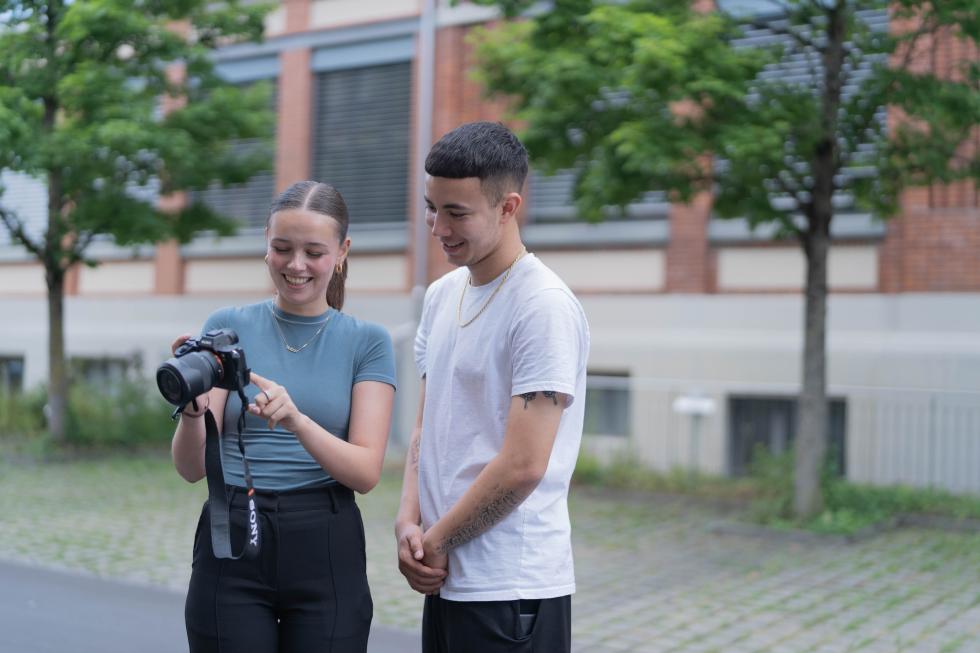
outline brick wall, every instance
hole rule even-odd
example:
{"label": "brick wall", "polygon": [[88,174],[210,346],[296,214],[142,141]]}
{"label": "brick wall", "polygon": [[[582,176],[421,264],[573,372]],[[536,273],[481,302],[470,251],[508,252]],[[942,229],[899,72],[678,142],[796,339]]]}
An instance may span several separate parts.
{"label": "brick wall", "polygon": [[709,193],[701,193],[693,198],[689,204],[672,204],[670,211],[670,236],[667,253],[666,290],[670,292],[685,293],[703,293],[708,292],[715,287],[714,266],[710,254],[707,233],[707,228],[711,213],[712,199]]}
{"label": "brick wall", "polygon": [[[948,185],[909,189],[902,195],[900,214],[888,222],[880,252],[880,290],[884,292],[933,292],[980,291],[980,194],[974,181],[966,181]],[[978,60],[978,48],[974,45],[952,39],[947,34],[924,40],[910,55],[909,67],[913,70],[953,79],[962,78],[962,62]],[[980,143],[980,130],[975,130],[964,141],[961,151],[966,157],[975,154]],[[897,31],[915,28],[915,21],[895,22],[891,28]],[[893,126],[903,119],[897,111],[889,111],[889,123]],[[892,64],[900,63],[896,56]]]}
{"label": "brick wall", "polygon": [[976,207],[974,190],[974,206],[950,207],[937,205],[936,197],[941,196],[946,202],[956,189],[941,189],[943,193],[935,193],[936,189],[919,188],[907,191],[902,197],[904,213],[887,224],[885,238],[881,246],[880,267],[880,290],[884,292],[927,292],[980,291],[980,210]]}

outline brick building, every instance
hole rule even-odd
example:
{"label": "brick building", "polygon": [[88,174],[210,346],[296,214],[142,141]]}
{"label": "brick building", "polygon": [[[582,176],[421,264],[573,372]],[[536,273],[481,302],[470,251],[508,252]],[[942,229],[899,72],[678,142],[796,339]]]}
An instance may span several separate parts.
{"label": "brick building", "polygon": [[[277,116],[275,168],[236,189],[214,189],[196,196],[161,197],[160,202],[208,201],[242,222],[238,235],[220,240],[205,235],[182,247],[172,242],[126,250],[102,240],[89,251],[102,265],[72,270],[66,288],[66,347],[82,377],[94,381],[156,369],[175,334],[195,331],[214,308],[268,297],[273,287],[262,262],[264,224],[271,195],[299,179],[327,180],[339,188],[350,204],[352,246],[347,311],[389,326],[398,344],[401,384],[393,443],[405,438],[415,407],[411,341],[418,288],[448,269],[440,252],[419,244],[419,155],[433,139],[464,121],[501,118],[501,105],[484,100],[469,71],[474,59],[465,35],[495,17],[487,8],[440,0],[432,15],[424,15],[425,0],[286,0],[268,17],[264,43],[229,47],[215,57],[219,72],[234,83],[273,82]],[[523,218],[525,243],[581,295],[593,332],[587,446],[601,456],[627,451],[657,468],[691,467],[714,473],[742,473],[757,441],[779,451],[791,440],[801,364],[803,257],[796,243],[775,241],[741,221],[713,218],[710,196],[680,206],[650,192],[621,218],[594,225],[576,221],[569,178],[533,175]],[[847,476],[859,482],[902,482],[980,492],[980,222],[980,199],[974,184],[916,189],[904,194],[900,216],[884,224],[845,206],[835,218],[830,266],[828,361],[832,432]],[[0,233],[0,385],[26,388],[43,381],[47,367],[45,286],[41,268]],[[5,172],[3,203],[43,229],[44,182]],[[978,56],[937,42],[925,64],[941,72],[959,58]],[[699,396],[708,414],[691,416],[676,399]]]}

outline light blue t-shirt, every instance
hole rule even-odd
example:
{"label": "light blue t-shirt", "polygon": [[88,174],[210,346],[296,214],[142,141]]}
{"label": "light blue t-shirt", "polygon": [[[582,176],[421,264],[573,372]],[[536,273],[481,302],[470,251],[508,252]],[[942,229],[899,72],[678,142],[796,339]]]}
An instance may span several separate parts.
{"label": "light blue t-shirt", "polygon": [[[237,334],[249,368],[258,374],[285,387],[298,409],[330,433],[344,440],[348,438],[352,389],[360,381],[379,381],[395,386],[394,352],[390,335],[382,326],[357,319],[333,309],[319,316],[301,316],[285,313],[268,300],[257,304],[219,309],[207,319],[201,333],[220,328],[232,328]],[[292,433],[279,427],[270,432],[266,420],[247,413],[244,444],[255,488],[276,491],[322,486],[335,482],[312,457]],[[237,436],[241,402],[236,392],[231,391],[225,406],[223,422],[222,461],[225,483],[243,487],[245,483]],[[250,403],[260,391],[253,383],[244,390]],[[310,343],[299,352],[288,352],[283,339],[295,349]]]}

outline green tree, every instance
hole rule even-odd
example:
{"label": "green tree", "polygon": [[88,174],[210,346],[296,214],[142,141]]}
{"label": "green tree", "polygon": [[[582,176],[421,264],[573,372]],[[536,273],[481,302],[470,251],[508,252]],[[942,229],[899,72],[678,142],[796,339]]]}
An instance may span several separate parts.
{"label": "green tree", "polygon": [[[684,0],[593,1],[555,0],[525,19],[476,33],[478,75],[490,93],[512,98],[515,117],[527,126],[523,136],[536,163],[545,171],[576,169],[575,197],[582,216],[594,221],[650,190],[667,190],[674,201],[686,201],[701,190],[713,192],[715,213],[721,217],[743,216],[753,225],[776,224],[779,236],[797,238],[806,256],[805,321],[802,382],[796,444],[794,511],[801,519],[821,511],[820,471],[825,454],[827,415],[825,356],[828,252],[836,199],[844,195],[882,219],[894,215],[902,188],[980,177],[977,151],[961,147],[980,122],[980,65],[974,59],[943,78],[911,66],[929,37],[977,42],[980,23],[974,0],[947,0],[931,3],[908,0],[771,0],[766,4],[782,18],[778,23],[729,14],[723,1],[713,11],[696,11]],[[788,79],[759,73],[792,54],[809,63],[808,79]],[[746,25],[766,28],[780,36],[781,46],[764,48],[737,41]],[[876,29],[865,19],[868,11],[890,11],[892,29]],[[500,5],[511,18],[533,4],[526,0],[480,1]],[[890,128],[881,115],[885,106],[904,117]],[[859,73],[864,77],[850,93],[842,91]]]}
{"label": "green tree", "polygon": [[198,204],[173,213],[161,211],[152,195],[206,188],[212,181],[224,184],[242,182],[269,165],[269,148],[258,148],[246,155],[230,150],[230,141],[243,138],[268,138],[274,116],[268,109],[268,88],[239,89],[224,83],[214,73],[210,55],[218,46],[260,39],[268,6],[237,0],[52,0],[31,2],[0,1],[0,170],[22,171],[47,183],[47,222],[42,234],[33,233],[20,215],[0,204],[0,219],[14,241],[27,249],[43,266],[47,283],[49,326],[49,429],[56,440],[64,438],[67,385],[64,355],[63,298],[66,271],[76,264],[96,265],[85,254],[94,237],[108,234],[120,245],[175,239],[186,241],[201,229],[229,233],[233,223]]}

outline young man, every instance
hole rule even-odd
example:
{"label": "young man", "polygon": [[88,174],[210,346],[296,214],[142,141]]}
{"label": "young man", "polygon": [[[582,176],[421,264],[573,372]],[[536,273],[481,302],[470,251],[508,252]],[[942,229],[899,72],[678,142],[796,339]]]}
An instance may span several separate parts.
{"label": "young man", "polygon": [[581,440],[589,333],[583,309],[566,285],[522,244],[517,217],[528,167],[527,151],[513,133],[500,124],[481,122],[462,125],[444,136],[433,147],[425,161],[427,223],[449,261],[460,267],[435,281],[427,290],[415,344],[417,365],[422,379],[422,397],[409,451],[396,530],[400,570],[413,588],[426,595],[423,619],[424,652],[570,650],[571,613],[570,596],[575,590],[567,500],[568,488]]}

